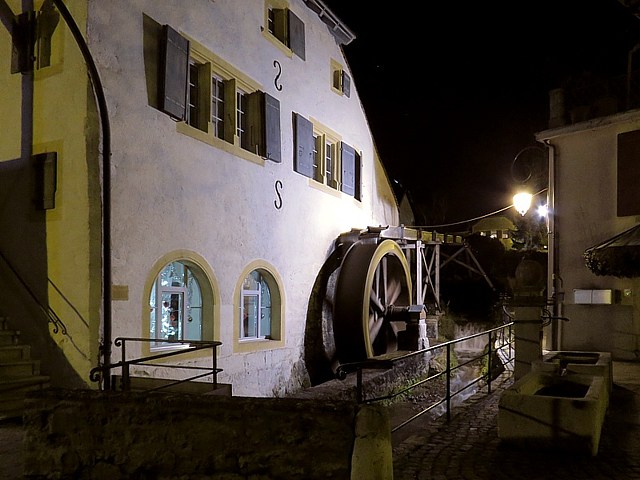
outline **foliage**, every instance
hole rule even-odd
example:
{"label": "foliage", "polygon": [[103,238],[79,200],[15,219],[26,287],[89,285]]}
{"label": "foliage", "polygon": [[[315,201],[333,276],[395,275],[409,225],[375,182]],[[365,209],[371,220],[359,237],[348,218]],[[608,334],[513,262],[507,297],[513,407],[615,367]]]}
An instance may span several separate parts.
{"label": "foliage", "polygon": [[636,248],[616,247],[587,251],[583,255],[587,267],[595,274],[600,276],[604,276],[608,275],[620,278],[631,278],[640,276],[640,249]]}

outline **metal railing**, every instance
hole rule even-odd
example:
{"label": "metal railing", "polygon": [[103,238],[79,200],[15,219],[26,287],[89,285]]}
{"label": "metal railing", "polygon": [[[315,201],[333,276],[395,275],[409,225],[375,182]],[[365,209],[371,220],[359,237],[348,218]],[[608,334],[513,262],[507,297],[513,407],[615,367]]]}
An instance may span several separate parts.
{"label": "metal railing", "polygon": [[[494,369],[494,357],[499,358],[506,370],[512,372],[515,360],[513,321],[495,328],[442,343],[423,349],[415,351],[389,359],[377,359],[373,358],[362,362],[357,362],[340,365],[336,372],[337,377],[342,380],[346,379],[348,373],[356,372],[356,399],[358,403],[373,403],[388,400],[392,400],[437,379],[444,378],[444,394],[434,402],[417,413],[407,420],[392,428],[392,432],[396,431],[423,415],[441,405],[445,403],[447,422],[451,417],[451,402],[454,397],[461,394],[482,381],[486,381],[487,394],[491,393]],[[365,398],[365,394],[363,382],[363,371],[373,369],[392,369],[396,363],[416,356],[444,351],[447,365],[442,371],[416,381],[406,387],[387,395]],[[452,349],[455,344],[487,335],[487,346],[482,353],[461,363],[452,364]],[[486,368],[482,368],[479,376],[466,382],[459,388],[452,391],[452,381],[453,374],[463,367],[480,362],[484,365],[486,360]]]}
{"label": "metal railing", "polygon": [[[218,341],[175,340],[148,338],[119,337],[114,340],[114,345],[121,348],[121,358],[120,362],[101,365],[92,369],[90,373],[90,379],[95,382],[103,381],[107,375],[111,375],[109,384],[111,391],[116,389],[115,375],[110,372],[116,369],[121,369],[121,377],[120,388],[124,391],[131,391],[131,377],[130,367],[134,365],[161,368],[187,370],[197,370],[203,372],[183,379],[168,379],[168,383],[152,388],[145,389],[145,391],[153,391],[167,388],[205,377],[210,376],[214,390],[218,387],[217,374],[223,370],[217,367],[217,349],[222,343]],[[212,367],[174,364],[166,364],[156,363],[159,359],[177,356],[204,349],[212,349]],[[155,354],[127,360],[127,342],[152,343],[177,347],[175,350],[159,352]]]}

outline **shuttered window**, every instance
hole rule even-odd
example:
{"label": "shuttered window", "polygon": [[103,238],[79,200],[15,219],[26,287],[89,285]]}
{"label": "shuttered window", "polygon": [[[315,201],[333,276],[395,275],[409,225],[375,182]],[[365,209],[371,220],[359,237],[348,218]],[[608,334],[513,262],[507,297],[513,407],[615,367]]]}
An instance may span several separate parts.
{"label": "shuttered window", "polygon": [[303,60],[305,60],[305,26],[301,19],[294,14],[291,10],[284,8],[280,8],[268,7],[267,20],[267,31],[283,45],[290,49],[292,52]]}
{"label": "shuttered window", "polygon": [[[179,131],[193,136],[197,139],[216,146],[228,147],[219,143],[220,139],[232,145],[237,155],[255,161],[247,152],[275,162],[281,162],[281,140],[280,103],[278,99],[257,89],[257,83],[202,46],[195,40],[187,41],[168,26],[164,34],[168,51],[162,55],[167,57],[166,67],[166,87],[163,91],[166,108],[173,108],[169,114],[176,119],[181,119],[176,102],[170,102],[172,98],[184,95],[182,118],[193,129],[178,127]],[[178,67],[171,67],[186,54],[186,72],[184,76],[169,75],[168,71],[176,71]],[[178,78],[182,78],[182,93],[177,93]],[[176,35],[184,41],[176,40]],[[173,93],[169,94],[169,87]]]}
{"label": "shuttered window", "polygon": [[242,147],[267,159],[279,163],[281,162],[280,117],[280,106],[278,100],[265,92],[258,91],[247,95],[246,132],[245,132]]}
{"label": "shuttered window", "polygon": [[350,98],[351,79],[347,72],[345,72],[343,66],[335,60],[331,59],[330,65],[331,71],[331,87],[335,92]]}
{"label": "shuttered window", "polygon": [[294,113],[294,171],[356,198],[361,200],[361,158],[358,152],[348,144],[341,142],[335,133],[331,133],[329,129],[313,122],[300,114]]}

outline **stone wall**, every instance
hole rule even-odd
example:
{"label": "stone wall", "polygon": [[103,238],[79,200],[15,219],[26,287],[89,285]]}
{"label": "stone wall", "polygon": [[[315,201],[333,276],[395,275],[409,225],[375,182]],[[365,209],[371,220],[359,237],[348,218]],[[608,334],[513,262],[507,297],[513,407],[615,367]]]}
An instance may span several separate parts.
{"label": "stone wall", "polygon": [[391,438],[389,416],[385,407],[357,405],[354,401],[334,401],[293,398],[255,398],[156,393],[106,393],[87,390],[69,390],[52,389],[31,394],[27,399],[24,420],[26,435],[24,448],[25,478],[36,479],[193,479],[256,480],[279,479],[392,479]]}

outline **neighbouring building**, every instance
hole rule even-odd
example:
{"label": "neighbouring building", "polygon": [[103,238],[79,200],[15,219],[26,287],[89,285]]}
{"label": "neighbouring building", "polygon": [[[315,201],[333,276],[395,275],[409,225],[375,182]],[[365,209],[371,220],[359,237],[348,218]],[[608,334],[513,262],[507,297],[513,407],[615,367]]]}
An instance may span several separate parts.
{"label": "neighbouring building", "polygon": [[[591,248],[637,225],[640,212],[638,189],[640,182],[640,114],[637,90],[630,91],[623,87],[635,73],[630,71],[627,77],[596,85],[594,91],[605,95],[592,97],[591,104],[582,107],[583,116],[569,115],[571,108],[556,110],[556,102],[562,92],[554,91],[551,95],[551,128],[537,134],[537,140],[547,147],[549,162],[550,229],[548,283],[554,316],[561,317],[545,328],[545,346],[553,350],[609,351],[616,360],[640,360],[640,264],[637,260],[634,275],[619,275],[613,270],[589,268],[585,254]],[[598,107],[605,103],[610,107],[605,111]],[[639,247],[629,244],[630,252]]]}
{"label": "neighbouring building", "polygon": [[[89,57],[56,2],[35,0],[31,14],[20,0],[5,1],[17,20],[13,25],[5,8],[0,33],[0,255],[0,312],[31,344],[54,385],[98,386],[89,380],[91,370],[101,363],[105,336],[141,339],[127,343],[128,355],[136,357],[179,348],[168,340],[217,340],[218,381],[232,384],[234,395],[281,396],[309,385],[309,345],[321,340],[308,338],[310,323],[322,337],[324,318],[318,318],[316,281],[340,234],[370,226],[399,226],[398,206],[377,151],[342,46],[354,40],[354,35],[320,0],[68,0],[63,2],[87,47]],[[210,363],[211,352],[191,354],[188,366]],[[34,26],[35,44],[20,40]],[[120,361],[120,351],[113,347],[111,362]],[[167,375],[161,368],[145,374]]]}

